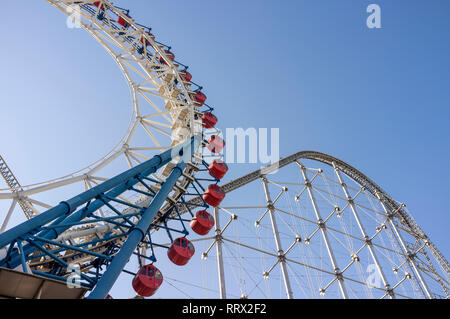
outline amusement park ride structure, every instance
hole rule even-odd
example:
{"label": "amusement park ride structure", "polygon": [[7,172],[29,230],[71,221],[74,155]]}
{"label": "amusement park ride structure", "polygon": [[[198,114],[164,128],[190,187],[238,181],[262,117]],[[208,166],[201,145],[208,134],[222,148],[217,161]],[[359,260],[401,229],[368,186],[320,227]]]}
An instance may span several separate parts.
{"label": "amusement park ride structure", "polygon": [[[67,15],[77,12],[76,21],[101,44],[117,63],[129,86],[132,99],[132,120],[124,137],[109,154],[86,168],[64,177],[34,185],[21,186],[1,156],[0,171],[9,188],[0,193],[0,199],[12,201],[0,229],[0,282],[21,276],[23,281],[46,280],[56,290],[73,278],[75,264],[80,288],[66,297],[110,298],[109,292],[122,272],[133,275],[132,286],[138,296],[149,297],[156,293],[164,281],[163,271],[157,268],[157,249],[167,249],[167,259],[179,266],[188,264],[195,252],[194,243],[203,241],[210,244],[201,256],[206,259],[215,245],[218,276],[218,296],[225,298],[231,294],[224,278],[235,268],[241,269],[253,280],[251,259],[271,260],[272,266],[257,275],[262,279],[275,278],[273,271],[279,264],[280,272],[279,282],[286,298],[325,296],[347,298],[360,297],[361,290],[370,298],[424,298],[449,297],[448,289],[450,270],[447,260],[416,223],[403,204],[398,203],[369,178],[348,164],[327,154],[311,151],[298,152],[275,163],[220,186],[218,184],[229,168],[219,157],[225,143],[216,127],[218,121],[207,101],[201,86],[193,82],[187,66],[176,60],[172,48],[157,41],[150,28],[135,22],[128,10],[116,6],[110,1],[71,1],[45,0]],[[231,207],[220,206],[226,194],[231,194],[261,180],[264,199],[263,205]],[[85,191],[53,206],[36,199],[36,195],[75,183],[83,183]],[[242,226],[249,237],[248,243],[224,231],[246,219],[231,213],[233,209],[254,209],[254,227]],[[224,248],[228,244],[247,250],[248,269],[237,257],[234,264],[225,259]],[[110,178],[99,176],[103,169],[124,156],[130,168]],[[26,298],[43,297],[42,292],[31,288],[29,292],[7,290],[5,285],[0,285],[0,296]],[[278,173],[293,167],[301,180],[281,183],[272,179]],[[18,225],[7,228],[17,203],[28,220]],[[373,266],[378,282],[374,284],[364,279],[363,262]],[[135,146],[133,138],[139,128],[144,130],[151,145]],[[135,273],[124,269],[133,255],[137,257],[139,268]],[[266,247],[267,239],[260,231],[269,231],[274,248]],[[186,222],[199,238],[190,240]],[[221,212],[230,217],[221,229]],[[163,243],[160,234],[166,232],[169,243]],[[211,162],[203,150],[208,150],[215,157]],[[291,209],[279,205],[284,197]],[[249,293],[240,288],[240,297],[247,297]],[[214,237],[205,237],[213,228],[215,233]],[[271,194],[275,186],[278,195],[273,198]],[[253,289],[261,290],[259,280]],[[287,222],[282,216],[289,216],[292,222]],[[273,288],[270,283],[265,285],[269,291]]]}

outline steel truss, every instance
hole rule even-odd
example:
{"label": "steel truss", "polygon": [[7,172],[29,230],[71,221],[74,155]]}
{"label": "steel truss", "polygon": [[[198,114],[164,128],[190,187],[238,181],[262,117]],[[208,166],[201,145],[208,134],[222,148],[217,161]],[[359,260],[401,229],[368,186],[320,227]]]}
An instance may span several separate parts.
{"label": "steel truss", "polygon": [[[185,172],[186,165],[194,166],[190,160],[194,153],[201,145],[201,137],[198,136],[189,140],[74,197],[61,203],[41,214],[0,234],[0,249],[4,250],[0,262],[0,266],[13,269],[20,267],[24,271],[59,280],[67,281],[73,273],[70,267],[74,260],[80,266],[80,284],[93,290],[89,298],[104,298],[107,294],[130,257],[143,241],[153,251],[153,247],[149,230],[166,223],[176,209],[176,205],[183,194],[178,190],[183,184],[181,177]],[[58,241],[58,237],[68,229],[87,224],[95,224],[105,227],[109,230],[95,239],[78,243]],[[167,179],[157,189],[147,184],[155,182],[149,175],[172,160],[178,162]],[[146,197],[145,203],[138,205],[119,199],[126,192],[138,192]],[[101,216],[98,211],[102,207],[109,207],[116,215]],[[122,211],[112,206],[115,202],[129,208]],[[153,262],[156,261],[156,256],[139,255]],[[183,230],[177,230],[185,235],[189,234],[183,224]],[[147,191],[142,191],[137,188],[140,184]],[[104,265],[106,270],[102,271]]]}
{"label": "steel truss", "polygon": [[[188,234],[183,213],[193,215],[192,209],[208,208],[200,195],[205,191],[196,175],[206,164],[199,155],[180,162],[170,160],[190,143],[194,143],[194,149],[198,149],[200,141],[185,141],[202,130],[200,116],[202,112],[191,99],[191,94],[202,87],[182,81],[179,68],[186,66],[169,58],[164,50],[171,48],[148,36],[150,29],[137,23],[126,15],[127,11],[103,0],[104,9],[94,5],[94,1],[69,1],[45,0],[68,16],[78,11],[77,21],[113,58],[121,70],[130,89],[132,103],[132,119],[125,135],[113,150],[101,159],[85,168],[64,177],[33,185],[21,186],[1,158],[0,170],[9,187],[0,193],[0,198],[13,201],[2,226],[4,231],[17,202],[30,220],[0,234],[0,265],[66,281],[70,276],[69,265],[80,264],[82,285],[93,290],[89,298],[104,298],[121,271],[135,274],[123,268],[131,254],[138,256],[139,263],[155,262],[158,248],[168,249],[161,236],[165,231],[171,242],[173,233]],[[209,263],[208,255],[216,254],[218,297],[273,297],[274,285],[279,284],[281,298],[316,297],[423,298],[449,297],[448,290],[450,270],[446,259],[407,211],[405,205],[397,202],[365,175],[346,163],[329,155],[312,151],[302,151],[226,184],[222,188],[232,198],[257,180],[262,197],[261,203],[251,205],[223,206],[214,209],[216,223],[214,236],[192,240],[206,245],[202,255],[204,263]],[[84,184],[85,192],[54,207],[35,198],[37,194],[79,182]],[[130,169],[112,178],[98,175],[100,171],[120,158],[125,159]],[[294,167],[296,171],[297,181],[276,181],[276,175]],[[152,145],[134,145],[134,136],[139,128],[143,129]],[[127,21],[127,29],[117,25],[118,16]],[[169,150],[151,159],[150,154],[172,148],[176,153]],[[365,266],[373,266],[369,277]],[[256,200],[252,191],[247,201]],[[151,45],[143,46],[141,41],[147,41]],[[35,206],[46,209],[41,213]],[[281,276],[275,275],[278,267]],[[183,153],[193,154],[191,149]],[[376,280],[368,280],[373,275]]]}

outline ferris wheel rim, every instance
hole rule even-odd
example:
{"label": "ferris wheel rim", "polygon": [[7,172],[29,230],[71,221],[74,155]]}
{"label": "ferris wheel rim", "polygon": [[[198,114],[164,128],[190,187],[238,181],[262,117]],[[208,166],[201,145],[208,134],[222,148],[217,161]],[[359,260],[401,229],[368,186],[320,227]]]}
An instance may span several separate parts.
{"label": "ferris wheel rim", "polygon": [[[25,185],[21,185],[23,195],[26,197],[30,190],[51,185],[65,182],[74,183],[81,181],[99,166],[108,164],[107,160],[115,155],[120,156],[123,152],[123,148],[129,141],[133,134],[133,130],[137,124],[140,116],[139,103],[137,100],[137,91],[135,84],[126,68],[124,64],[102,38],[97,35],[94,31],[85,24],[81,22],[81,27],[87,31],[111,56],[118,65],[126,81],[129,88],[132,102],[131,104],[132,108],[131,117],[127,128],[121,139],[116,143],[110,151],[99,159],[84,167],[75,171],[62,176],[35,183]],[[165,51],[155,45],[154,48],[160,56],[163,56],[170,69],[174,72],[176,77],[183,92],[189,92],[181,78],[178,69],[167,55]],[[0,189],[0,199],[11,199],[17,196],[11,188]],[[149,42],[153,43],[153,39],[149,38],[146,33],[144,28],[131,19],[126,22],[134,28],[142,31],[142,35]],[[64,1],[54,0],[44,0],[64,13],[69,15],[68,11],[62,8],[61,5],[68,5]],[[109,1],[103,0],[102,2],[107,5],[109,10],[113,11],[118,16],[124,18],[126,17],[122,10],[117,8]],[[127,52],[137,60],[141,65],[142,69],[152,73],[141,64],[146,58],[139,58],[135,51],[131,50]],[[90,20],[90,24],[101,28],[101,23],[93,15]],[[192,111],[194,105],[189,94],[185,94],[187,101]],[[153,148],[163,151],[171,147],[167,145]],[[91,4],[96,1],[82,1],[86,4]],[[128,49],[125,45],[121,49]],[[42,191],[36,191],[33,193],[38,193]],[[190,137],[186,137],[186,140]],[[87,16],[82,17],[87,18]]]}

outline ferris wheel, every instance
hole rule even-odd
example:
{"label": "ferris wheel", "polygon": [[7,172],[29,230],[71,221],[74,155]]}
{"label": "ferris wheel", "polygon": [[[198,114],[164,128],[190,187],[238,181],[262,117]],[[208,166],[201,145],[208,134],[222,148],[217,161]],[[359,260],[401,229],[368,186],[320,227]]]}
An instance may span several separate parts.
{"label": "ferris wheel", "polygon": [[[225,144],[216,125],[218,120],[207,103],[203,87],[195,82],[187,66],[176,59],[172,48],[158,41],[150,28],[134,21],[129,10],[116,6],[110,1],[45,1],[72,18],[107,51],[118,65],[130,89],[132,119],[122,139],[109,153],[89,166],[62,177],[37,184],[22,186],[0,156],[0,171],[10,188],[0,192],[0,199],[11,202],[0,229],[0,266],[62,282],[71,281],[76,273],[77,283],[88,298],[104,298],[114,294],[114,283],[124,276],[129,282],[127,296],[152,297],[271,298],[448,298],[450,268],[445,258],[415,222],[404,205],[394,200],[368,177],[344,162],[326,154],[308,151],[298,153],[221,186],[217,185],[229,169],[219,156]],[[40,199],[38,195],[79,183],[81,192],[53,207]],[[11,216],[19,207],[29,220],[13,227],[8,224]],[[135,136],[140,133],[146,136],[146,144],[136,144]],[[129,165],[126,169],[116,164],[123,160]],[[199,274],[195,279],[186,274]]]}

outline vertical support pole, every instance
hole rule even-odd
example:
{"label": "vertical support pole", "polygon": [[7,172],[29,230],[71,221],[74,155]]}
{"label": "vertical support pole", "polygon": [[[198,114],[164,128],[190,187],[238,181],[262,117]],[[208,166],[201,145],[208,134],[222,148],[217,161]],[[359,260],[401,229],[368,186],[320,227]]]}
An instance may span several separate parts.
{"label": "vertical support pole", "polygon": [[321,233],[326,246],[327,251],[338,282],[341,293],[344,299],[348,299],[348,295],[346,289],[344,285],[344,281],[342,275],[338,266],[333,252],[331,246],[326,230],[326,226],[321,217],[314,195],[312,191],[312,187],[311,183],[307,177],[305,167],[301,163],[297,161],[300,167],[301,172],[304,179],[307,190],[314,210],[319,227]]}
{"label": "vertical support pole", "polygon": [[391,290],[388,282],[380,264],[373,248],[372,243],[369,238],[361,221],[358,214],[354,203],[349,193],[346,185],[343,180],[339,169],[334,162],[332,163],[336,175],[343,190],[358,226],[363,237],[369,250],[371,256],[377,268],[379,274],[381,278],[387,294],[389,295],[390,299],[394,299],[396,297]]}
{"label": "vertical support pole", "polygon": [[267,183],[267,179],[264,177],[262,177],[262,182],[269,212],[272,228],[274,238],[276,245],[278,257],[282,273],[284,283],[287,297],[289,299],[293,299],[293,293],[291,287],[289,278],[286,266],[286,262],[279,235],[279,233],[276,221],[274,214],[274,208],[273,203],[271,199],[270,194]]}
{"label": "vertical support pole", "polygon": [[186,165],[183,161],[174,168],[169,176],[163,184],[151,203],[143,213],[138,223],[131,230],[125,242],[117,254],[113,259],[111,263],[87,299],[104,299],[114,284],[123,269],[128,262],[130,257],[147,232],[154,218],[181,175]]}
{"label": "vertical support pole", "polygon": [[223,257],[222,246],[223,242],[220,225],[219,216],[219,208],[215,207],[213,208],[215,223],[215,228],[216,248],[217,260],[218,270],[218,274],[220,294],[220,299],[226,299],[226,291],[224,271]]}
{"label": "vertical support pole", "polygon": [[379,200],[383,208],[383,209],[387,215],[390,223],[393,229],[395,234],[399,240],[403,250],[405,252],[407,260],[410,263],[420,282],[420,283],[425,291],[426,295],[429,299],[433,298],[430,291],[419,270],[414,260],[414,256],[412,256],[407,247],[403,239],[403,238],[393,220],[394,216],[389,211],[386,207],[379,193],[377,192],[376,191],[376,196]]}
{"label": "vertical support pole", "polygon": [[17,241],[17,245],[19,249],[21,260],[23,271],[24,273],[28,273],[28,271],[26,262],[23,249],[22,242],[21,244],[22,239],[20,237]]}

